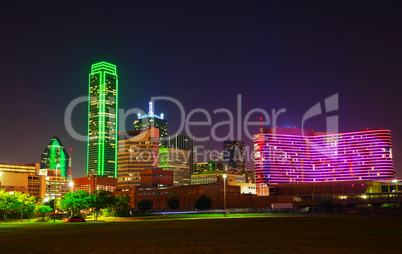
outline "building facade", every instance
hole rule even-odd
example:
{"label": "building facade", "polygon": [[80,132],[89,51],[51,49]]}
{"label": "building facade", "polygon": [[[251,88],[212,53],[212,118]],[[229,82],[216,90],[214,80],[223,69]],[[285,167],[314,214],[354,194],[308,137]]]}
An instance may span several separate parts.
{"label": "building facade", "polygon": [[118,106],[118,79],[115,65],[104,62],[100,62],[92,65],[89,77],[89,96],[90,98],[88,106],[89,110],[88,121],[87,175],[96,175],[113,177],[117,177],[117,154]]}
{"label": "building facade", "polygon": [[40,169],[39,174],[41,176],[45,176],[46,187],[45,188],[46,192],[44,196],[51,198],[55,198],[53,197],[59,198],[63,196],[67,193],[71,191],[72,191],[72,187],[69,182],[68,182],[66,177],[62,177],[61,174],[61,170],[51,169]]}
{"label": "building facade", "polygon": [[32,175],[39,174],[39,172],[40,164],[38,163],[21,165],[17,164],[12,164],[0,163],[0,172],[4,172],[21,173],[27,173],[28,175]]}
{"label": "building facade", "polygon": [[140,186],[140,172],[145,169],[156,168],[158,167],[159,157],[159,129],[152,127],[146,131],[138,130],[120,134],[118,145],[118,181],[117,185],[119,189],[126,190],[133,186]]}
{"label": "building facade", "polygon": [[164,119],[164,115],[163,113],[159,115],[154,114],[154,111],[152,102],[149,102],[149,109],[148,114],[142,115],[138,112],[138,119],[134,121],[134,130],[146,130],[152,127],[156,127],[159,131],[159,135],[160,141],[159,146],[162,147],[167,147],[168,145],[167,124],[167,120]]}
{"label": "building facade", "polygon": [[223,181],[223,175],[227,175],[227,180],[229,184],[234,183],[246,183],[246,179],[245,176],[236,171],[204,171],[203,173],[199,174],[195,174],[191,176],[191,184],[193,185],[200,184],[204,184],[217,183]]}
{"label": "building facade", "polygon": [[82,190],[90,192],[90,193],[94,191],[108,191],[113,192],[117,187],[117,178],[106,177],[92,176],[87,176],[89,177],[75,178],[73,180],[73,188],[74,192],[77,191]]}
{"label": "building facade", "polygon": [[165,148],[163,147],[159,149],[159,167],[165,170],[173,171],[174,175],[174,185],[189,185],[191,181],[190,174],[191,171],[190,150],[186,150],[174,148]]}
{"label": "building facade", "polygon": [[68,172],[69,160],[69,155],[66,151],[66,150],[59,137],[57,136],[53,136],[49,143],[46,147],[44,151],[41,156],[41,160],[40,167],[42,169],[56,169],[56,167],[61,170],[61,176],[66,177]]}
{"label": "building facade", "polygon": [[189,151],[188,156],[189,154],[188,162],[189,160],[190,174],[191,175],[192,175],[194,170],[193,168],[194,164],[194,143],[193,139],[186,135],[170,135],[168,141],[168,147],[177,149]]}
{"label": "building facade", "polygon": [[173,171],[170,171],[158,168],[155,168],[151,169],[145,169],[141,171],[140,175],[141,177],[140,182],[140,186],[143,187],[159,187],[172,186],[173,184]]}
{"label": "building facade", "polygon": [[245,147],[244,142],[240,141],[236,141],[230,140],[229,141],[225,141],[223,144],[223,152],[224,168],[225,170],[236,171],[244,171],[245,169]]}
{"label": "building facade", "polygon": [[325,133],[299,129],[277,128],[264,130],[261,133],[254,135],[254,164],[256,172],[256,184],[263,184],[296,183],[330,181],[361,180],[384,180],[394,178],[394,171],[392,155],[391,132],[387,130],[372,130],[338,133]]}

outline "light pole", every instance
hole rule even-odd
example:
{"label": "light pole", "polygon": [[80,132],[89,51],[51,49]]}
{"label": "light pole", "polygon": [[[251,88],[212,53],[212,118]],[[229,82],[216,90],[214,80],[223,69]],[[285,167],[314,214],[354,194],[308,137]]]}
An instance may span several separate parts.
{"label": "light pole", "polygon": [[224,188],[224,207],[225,217],[226,215],[226,181],[227,175],[225,174],[223,174]]}
{"label": "light pole", "polygon": [[397,179],[393,179],[392,181],[394,184],[394,188],[396,189],[392,190],[396,193],[394,194],[395,200],[395,207],[397,210],[398,206],[397,191],[397,185],[398,181]]}
{"label": "light pole", "polygon": [[55,191],[54,202],[53,206],[54,214],[54,223],[56,219],[56,212],[55,205],[57,193],[57,173],[58,167],[62,166],[59,164],[57,164],[56,167],[56,171],[55,186]]}
{"label": "light pole", "polygon": [[69,185],[71,189],[72,194],[73,192],[74,183],[72,180],[70,183],[69,181]]}

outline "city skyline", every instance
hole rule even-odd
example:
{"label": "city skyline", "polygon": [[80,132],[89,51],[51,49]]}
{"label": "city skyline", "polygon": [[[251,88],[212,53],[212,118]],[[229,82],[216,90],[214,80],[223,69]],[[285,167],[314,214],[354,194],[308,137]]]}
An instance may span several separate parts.
{"label": "city skyline", "polygon": [[[394,91],[399,82],[398,65],[400,50],[397,42],[401,39],[398,30],[400,22],[395,8],[388,8],[386,14],[370,3],[354,6],[362,11],[358,20],[352,12],[334,4],[321,4],[312,9],[296,4],[296,9],[280,3],[270,3],[265,8],[233,6],[222,16],[218,5],[216,10],[204,10],[210,18],[204,18],[204,13],[193,12],[182,13],[171,8],[169,12],[151,8],[138,16],[117,19],[116,24],[133,23],[137,26],[126,30],[127,40],[117,36],[120,48],[110,47],[110,38],[104,41],[98,40],[97,47],[83,43],[69,43],[60,40],[58,36],[48,37],[47,32],[52,28],[52,24],[43,23],[41,16],[47,16],[40,9],[36,15],[22,10],[21,14],[31,18],[31,24],[25,28],[20,24],[3,28],[9,51],[4,55],[11,60],[6,64],[2,64],[3,75],[1,79],[2,84],[14,84],[6,87],[10,94],[1,103],[6,120],[1,126],[0,162],[9,163],[28,163],[39,162],[39,156],[49,136],[57,134],[68,148],[74,148],[73,177],[86,175],[86,142],[78,141],[69,136],[65,129],[63,118],[66,107],[73,99],[87,94],[87,70],[91,64],[101,61],[107,61],[116,65],[119,70],[119,80],[124,88],[119,108],[128,110],[134,107],[142,108],[152,96],[166,95],[180,100],[188,112],[197,107],[205,108],[209,112],[222,107],[236,112],[237,95],[241,94],[243,114],[252,108],[275,109],[286,108],[287,112],[279,117],[277,125],[281,127],[301,127],[300,120],[309,107],[335,93],[339,93],[339,131],[348,131],[378,128],[392,130],[396,176],[401,177],[399,154],[402,146],[401,120],[395,114],[401,103]],[[83,13],[77,13],[77,20],[69,25],[77,30],[60,29],[57,35],[62,36],[64,32],[91,41],[102,36],[104,31],[96,29],[89,35],[79,27],[89,22]],[[29,146],[20,147],[23,158],[12,152],[16,143],[10,137],[19,135],[20,127],[29,122],[31,128],[23,130],[32,137]],[[157,107],[168,117],[171,134],[177,129],[179,120],[178,112],[174,106],[164,102],[157,102]],[[87,121],[86,105],[82,104],[73,112],[72,125],[82,136],[87,132],[82,123]],[[43,34],[49,41],[41,40],[28,44],[33,39],[24,40],[21,34],[14,33],[19,29],[32,36],[33,30]],[[308,129],[325,131],[325,117],[309,122]],[[198,143],[208,149],[221,149],[221,141]],[[65,27],[63,20],[68,18],[68,11],[60,13],[53,23]],[[17,45],[12,44],[10,38],[19,38],[26,47],[17,55]],[[147,15],[150,22],[139,29],[137,23]],[[51,95],[60,87],[64,87],[63,96],[57,98]],[[130,130],[136,115],[126,121],[126,130]],[[327,22],[317,10],[320,10],[334,18]],[[198,137],[209,133],[205,128],[194,132]],[[170,24],[165,32],[160,26],[163,22]],[[106,28],[113,34],[117,35],[122,31]],[[223,115],[216,115],[212,122],[218,122]],[[243,139],[249,148],[253,140]],[[28,111],[27,104],[38,110]],[[254,133],[258,133],[258,127],[251,127]],[[2,17],[12,19],[11,14],[6,14]],[[65,60],[58,62],[56,54]],[[252,162],[247,162],[246,168],[252,167]],[[246,34],[241,38],[236,37],[238,33]],[[216,132],[226,133],[223,127]],[[13,110],[5,110],[7,106],[13,106]],[[270,9],[280,13],[275,16]],[[373,11],[377,16],[367,15]],[[32,67],[25,69],[23,63]],[[186,33],[193,28],[195,33]],[[264,15],[262,8],[270,15]],[[365,24],[372,24],[369,30]],[[342,12],[342,19],[337,17]]]}

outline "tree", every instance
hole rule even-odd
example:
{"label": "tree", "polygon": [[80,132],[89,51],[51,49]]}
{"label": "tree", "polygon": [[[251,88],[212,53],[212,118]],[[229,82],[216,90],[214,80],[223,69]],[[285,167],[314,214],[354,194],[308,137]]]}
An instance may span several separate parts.
{"label": "tree", "polygon": [[40,204],[35,210],[35,212],[41,215],[42,219],[43,222],[44,220],[44,218],[47,214],[52,212],[54,210],[49,206]]}
{"label": "tree", "polygon": [[114,210],[115,216],[122,217],[128,216],[129,212],[131,208],[130,203],[131,198],[129,196],[125,196],[125,195],[120,194],[116,196],[116,201],[114,204],[115,208]]}
{"label": "tree", "polygon": [[92,208],[94,215],[94,219],[97,220],[98,215],[101,209],[109,208],[113,200],[111,197],[112,193],[108,191],[100,190],[102,191],[93,191],[91,195],[88,196],[89,207]]}
{"label": "tree", "polygon": [[198,197],[198,198],[195,202],[194,207],[200,210],[210,209],[213,203],[212,199],[208,197],[204,194],[204,195]]}
{"label": "tree", "polygon": [[170,198],[167,200],[167,204],[171,210],[177,210],[180,206],[180,202],[178,198],[176,197],[172,197],[174,198]]}
{"label": "tree", "polygon": [[152,201],[148,199],[146,199],[139,201],[137,204],[137,208],[142,211],[145,212],[149,210],[153,207],[153,203]]}
{"label": "tree", "polygon": [[15,195],[21,204],[19,208],[19,210],[21,214],[21,221],[22,223],[23,215],[26,214],[29,222],[29,214],[33,212],[35,208],[36,204],[36,197],[29,194],[27,194],[20,192],[16,192]]}
{"label": "tree", "polygon": [[71,212],[71,216],[77,216],[80,214],[80,210],[87,209],[89,208],[89,204],[90,200],[88,191],[78,190],[80,191],[74,192],[70,192],[66,194],[61,198],[60,205],[61,209]]}
{"label": "tree", "polygon": [[17,196],[13,194],[11,194],[4,189],[0,189],[0,210],[3,214],[3,218],[6,223],[7,219],[7,215],[13,212],[14,212],[18,211],[21,205],[21,202],[19,202]]}

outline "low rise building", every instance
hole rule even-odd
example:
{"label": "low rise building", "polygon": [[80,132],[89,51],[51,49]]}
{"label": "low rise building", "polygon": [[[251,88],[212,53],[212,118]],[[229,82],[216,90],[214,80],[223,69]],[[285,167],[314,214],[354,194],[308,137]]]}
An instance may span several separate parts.
{"label": "low rise building", "polygon": [[227,177],[229,186],[232,183],[246,183],[246,178],[238,172],[234,171],[205,171],[200,174],[193,174],[191,177],[191,184],[206,184],[215,183],[219,182],[222,177],[225,174]]}
{"label": "low rise building", "polygon": [[113,192],[117,187],[117,179],[115,178],[99,176],[89,176],[85,177],[79,178],[74,178],[73,181],[73,188],[74,192],[77,191],[82,190],[90,192],[90,193],[94,191],[100,191],[100,190]]}
{"label": "low rise building", "polygon": [[143,187],[159,187],[172,186],[174,182],[174,172],[172,171],[164,170],[159,168],[157,169],[148,169],[142,170],[140,174],[141,178],[140,186]]}
{"label": "low rise building", "polygon": [[63,196],[67,193],[72,190],[70,183],[67,181],[66,177],[61,177],[61,170],[57,169],[40,169],[39,171],[39,175],[44,176],[45,176],[46,186],[46,192],[45,197],[47,197],[54,198],[54,197],[58,198]]}
{"label": "low rise building", "polygon": [[4,189],[8,192],[12,193],[15,191],[26,193],[28,193],[28,178],[29,174],[28,173],[24,173],[4,172],[0,172],[0,188]]}
{"label": "low rise building", "polygon": [[28,193],[32,195],[41,199],[44,199],[46,196],[46,176],[44,175],[29,175],[28,178]]}

